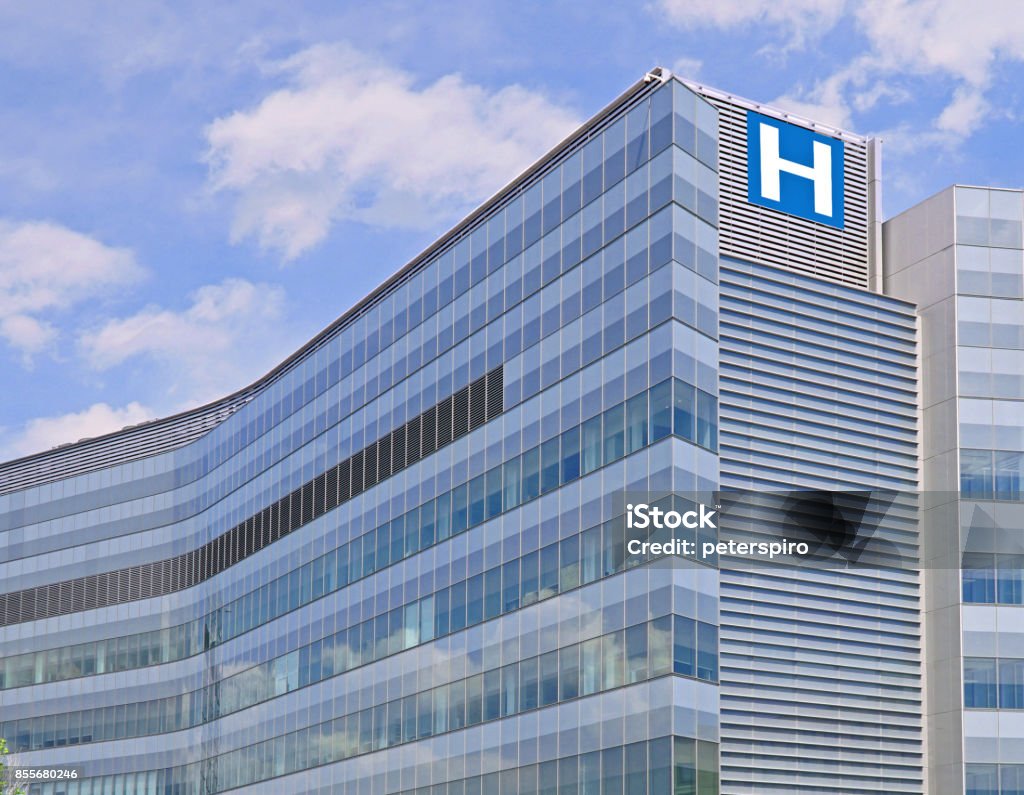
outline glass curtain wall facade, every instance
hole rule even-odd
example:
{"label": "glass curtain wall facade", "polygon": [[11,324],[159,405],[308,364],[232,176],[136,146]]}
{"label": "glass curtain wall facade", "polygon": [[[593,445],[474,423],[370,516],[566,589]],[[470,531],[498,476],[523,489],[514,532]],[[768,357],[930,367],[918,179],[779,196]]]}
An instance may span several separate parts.
{"label": "glass curtain wall facade", "polygon": [[195,440],[131,460],[136,430],[103,441],[114,452],[107,460],[85,461],[90,444],[7,465],[0,475],[12,484],[31,470],[33,481],[0,494],[0,728],[22,766],[77,768],[75,781],[30,785],[31,795],[194,795],[239,790],[255,793],[411,793],[427,795],[719,793],[718,571],[625,565],[624,523],[611,496],[622,491],[711,491],[718,483],[718,247],[717,112],[680,82],[650,79],[635,86],[543,161],[247,394],[245,402]]}
{"label": "glass curtain wall facade", "polygon": [[1020,793],[1024,776],[1024,704],[1021,674],[1024,669],[1024,598],[1021,587],[1024,558],[1024,512],[1020,498],[1024,453],[1024,391],[1024,193],[1015,191],[955,186],[935,195],[885,224],[886,291],[918,302],[922,320],[923,485],[930,505],[926,513],[927,565],[928,707],[932,793],[990,795]]}

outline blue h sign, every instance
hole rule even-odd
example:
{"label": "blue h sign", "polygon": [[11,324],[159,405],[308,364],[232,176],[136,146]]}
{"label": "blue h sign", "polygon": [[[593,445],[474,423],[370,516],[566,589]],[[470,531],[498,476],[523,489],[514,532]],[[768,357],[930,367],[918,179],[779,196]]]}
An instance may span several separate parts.
{"label": "blue h sign", "polygon": [[842,229],[844,225],[843,205],[844,189],[843,159],[844,145],[842,141],[748,110],[747,123],[748,153],[748,198],[749,202]]}

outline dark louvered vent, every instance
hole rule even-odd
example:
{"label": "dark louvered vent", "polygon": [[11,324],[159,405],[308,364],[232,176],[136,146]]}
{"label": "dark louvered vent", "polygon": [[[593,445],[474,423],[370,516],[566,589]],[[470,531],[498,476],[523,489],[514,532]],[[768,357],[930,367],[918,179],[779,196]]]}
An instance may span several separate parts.
{"label": "dark louvered vent", "polygon": [[437,407],[432,407],[421,415],[422,426],[421,435],[421,453],[424,457],[434,452],[437,448]]}
{"label": "dark louvered vent", "polygon": [[458,438],[468,432],[469,426],[469,387],[467,386],[455,393],[453,397],[453,420],[452,424],[453,430],[453,438]]}
{"label": "dark louvered vent", "polygon": [[389,434],[379,440],[377,444],[377,456],[378,476],[381,481],[390,476],[393,470],[392,457],[392,436]]}
{"label": "dark louvered vent", "polygon": [[354,496],[360,493],[364,490],[363,486],[364,464],[364,454],[362,450],[351,457],[351,495]]}
{"label": "dark louvered vent", "polygon": [[187,588],[213,576],[389,477],[502,413],[503,374],[500,366],[437,404],[239,524],[202,547],[171,559],[0,595],[0,627],[13,624],[166,594]]}
{"label": "dark louvered vent", "polygon": [[486,399],[486,385],[484,380],[481,381],[471,386],[469,394],[469,427],[477,427],[483,423],[487,406]]}
{"label": "dark louvered vent", "polygon": [[417,461],[422,457],[421,450],[421,441],[420,437],[421,429],[421,417],[418,416],[410,421],[406,426],[406,458],[407,466]]}
{"label": "dark louvered vent", "polygon": [[488,417],[498,416],[503,410],[504,391],[503,376],[503,368],[498,367],[487,374],[486,379],[486,385],[487,403],[486,412]]}
{"label": "dark louvered vent", "polygon": [[339,483],[338,504],[346,501],[352,497],[350,472],[351,460],[347,460],[338,465],[338,477]]}
{"label": "dark louvered vent", "polygon": [[439,449],[449,443],[453,440],[452,410],[453,404],[453,397],[449,397],[439,403],[437,407],[437,448]]}

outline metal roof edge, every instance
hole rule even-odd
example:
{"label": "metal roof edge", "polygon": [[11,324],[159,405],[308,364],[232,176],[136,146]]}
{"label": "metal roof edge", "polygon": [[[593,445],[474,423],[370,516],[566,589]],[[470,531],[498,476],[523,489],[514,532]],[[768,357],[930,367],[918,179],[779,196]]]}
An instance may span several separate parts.
{"label": "metal roof edge", "polygon": [[799,114],[789,112],[765,103],[760,103],[689,79],[676,76],[675,78],[692,90],[704,96],[733,104],[786,121],[800,125],[828,135],[864,145],[871,137],[864,136],[810,119]]}

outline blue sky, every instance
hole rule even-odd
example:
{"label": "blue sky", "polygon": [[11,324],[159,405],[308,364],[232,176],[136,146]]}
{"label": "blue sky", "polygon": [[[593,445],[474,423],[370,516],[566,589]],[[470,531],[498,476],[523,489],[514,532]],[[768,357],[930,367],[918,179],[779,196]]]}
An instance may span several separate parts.
{"label": "blue sky", "polygon": [[0,412],[0,460],[193,407],[238,389],[265,373],[655,64],[719,88],[884,140],[884,209],[888,217],[953,182],[1024,187],[1021,110],[1024,69],[1024,17],[1010,0],[973,4],[955,0],[658,0],[647,3],[307,3],[0,2],[0,361],[6,381]]}

